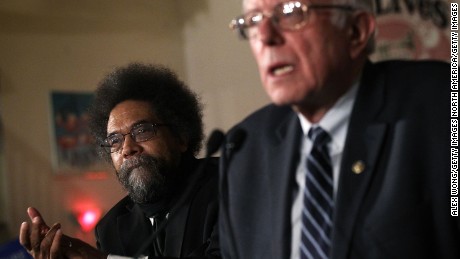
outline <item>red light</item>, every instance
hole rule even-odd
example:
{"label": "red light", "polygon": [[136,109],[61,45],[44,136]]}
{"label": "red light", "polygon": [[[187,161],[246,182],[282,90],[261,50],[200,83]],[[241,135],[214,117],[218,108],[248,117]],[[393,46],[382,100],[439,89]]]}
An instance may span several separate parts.
{"label": "red light", "polygon": [[98,210],[94,209],[87,209],[78,215],[77,219],[81,227],[84,232],[88,232],[92,230],[98,222],[102,213]]}

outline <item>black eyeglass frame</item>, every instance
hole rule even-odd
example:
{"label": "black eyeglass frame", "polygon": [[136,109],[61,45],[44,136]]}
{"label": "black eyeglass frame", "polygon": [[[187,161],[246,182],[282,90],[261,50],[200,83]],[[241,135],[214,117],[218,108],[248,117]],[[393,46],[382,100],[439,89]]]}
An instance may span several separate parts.
{"label": "black eyeglass frame", "polygon": [[[282,2],[276,5],[271,13],[267,14],[261,11],[251,11],[235,18],[230,22],[229,27],[231,30],[235,31],[237,30],[240,37],[246,40],[250,37],[246,34],[245,30],[258,25],[264,18],[268,18],[274,26],[282,30],[289,31],[293,31],[298,30],[303,27],[306,23],[307,19],[307,12],[311,9],[337,9],[352,12],[359,9],[351,5],[345,5],[323,4],[311,4],[311,5],[297,1],[285,1],[287,2]],[[302,10],[303,16],[302,21],[289,28],[284,28],[279,26],[278,17],[274,15],[274,10],[287,5],[291,4],[291,3],[295,5],[300,4],[300,9]],[[261,15],[261,18],[259,22],[250,25],[246,25],[247,18],[245,17],[249,14],[254,14]]]}
{"label": "black eyeglass frame", "polygon": [[[157,136],[157,132],[159,127],[163,127],[164,126],[169,127],[173,126],[171,124],[157,123],[149,123],[145,122],[147,123],[141,123],[133,126],[128,133],[122,134],[124,133],[116,133],[109,136],[105,139],[104,139],[100,145],[107,153],[114,153],[119,151],[122,150],[126,135],[131,135],[131,138],[137,143],[139,143],[147,141]],[[141,140],[137,140],[137,137],[139,133],[135,134],[136,130],[145,125],[150,125],[152,128],[152,135],[148,137]],[[112,137],[118,136],[121,141],[119,147],[113,150],[112,151],[113,145],[114,144],[109,144],[109,139],[114,138]]]}

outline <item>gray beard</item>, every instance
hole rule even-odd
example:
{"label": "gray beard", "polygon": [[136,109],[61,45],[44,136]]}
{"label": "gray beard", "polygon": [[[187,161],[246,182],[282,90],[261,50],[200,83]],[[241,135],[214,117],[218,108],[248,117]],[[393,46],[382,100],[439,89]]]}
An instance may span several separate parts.
{"label": "gray beard", "polygon": [[134,157],[124,162],[117,174],[118,179],[132,200],[137,203],[149,203],[157,201],[168,195],[169,178],[172,176],[172,172],[171,168],[165,160],[145,155]]}

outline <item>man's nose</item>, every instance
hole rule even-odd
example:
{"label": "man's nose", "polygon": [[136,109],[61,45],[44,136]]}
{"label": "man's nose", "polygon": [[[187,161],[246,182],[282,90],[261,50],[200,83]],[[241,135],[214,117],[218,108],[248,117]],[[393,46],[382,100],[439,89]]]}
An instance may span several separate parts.
{"label": "man's nose", "polygon": [[135,141],[131,135],[132,134],[129,134],[125,136],[122,148],[122,153],[124,157],[129,157],[137,154],[141,152],[142,152],[142,147]]}
{"label": "man's nose", "polygon": [[275,25],[271,19],[264,19],[259,23],[257,28],[253,28],[257,30],[256,35],[257,40],[261,41],[264,45],[272,46],[282,44],[284,41],[283,35],[281,30]]}

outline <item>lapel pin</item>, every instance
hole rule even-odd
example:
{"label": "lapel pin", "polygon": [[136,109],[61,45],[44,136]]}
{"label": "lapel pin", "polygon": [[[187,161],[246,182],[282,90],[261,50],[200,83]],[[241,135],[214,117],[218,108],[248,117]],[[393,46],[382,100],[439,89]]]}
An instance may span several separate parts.
{"label": "lapel pin", "polygon": [[365,169],[365,165],[363,161],[359,160],[353,163],[352,168],[351,168],[353,173],[358,175],[362,173]]}

